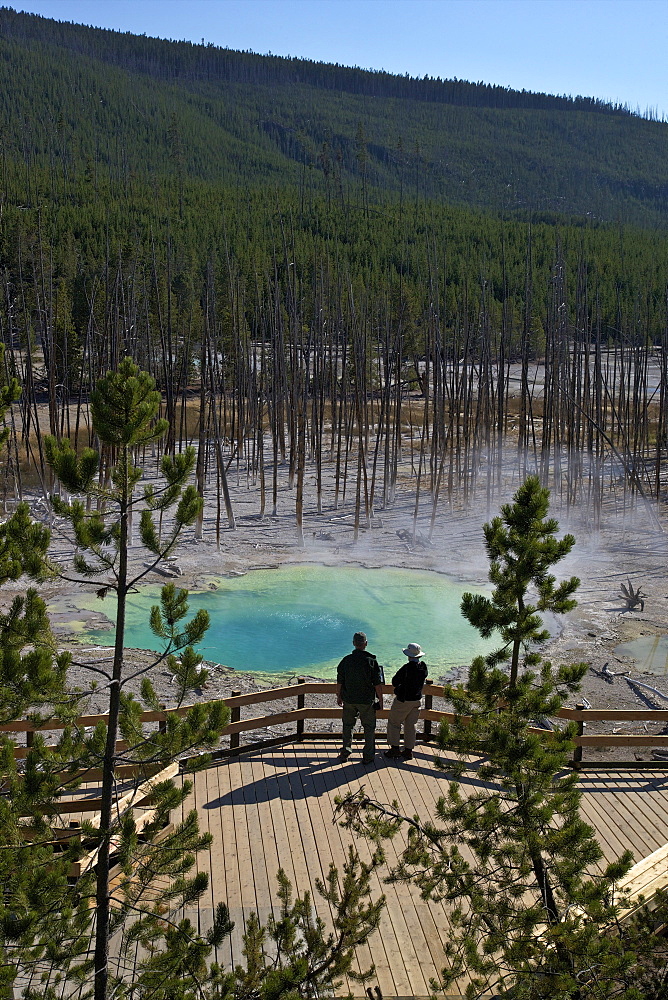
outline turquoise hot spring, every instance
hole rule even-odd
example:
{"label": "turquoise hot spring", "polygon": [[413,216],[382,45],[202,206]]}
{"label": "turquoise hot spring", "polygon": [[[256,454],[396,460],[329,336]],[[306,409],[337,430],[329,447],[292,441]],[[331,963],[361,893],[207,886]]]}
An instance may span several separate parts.
{"label": "turquoise hot spring", "polygon": [[[215,589],[189,594],[190,614],[203,607],[210,615],[210,627],[198,649],[206,660],[256,675],[285,676],[304,674],[325,678],[334,676],[338,661],[350,650],[353,632],[361,630],[368,635],[370,649],[387,669],[397,669],[405,659],[401,650],[410,642],[418,642],[425,651],[432,676],[439,676],[491,649],[494,641],[483,640],[460,614],[460,600],[465,591],[485,592],[479,587],[467,585],[435,572],[409,569],[291,565],[280,568],[253,570],[244,575],[215,580]],[[162,651],[162,643],[153,635],[149,623],[150,607],[158,602],[161,586],[146,586],[128,598],[125,646]],[[85,641],[108,646],[113,642],[111,631],[102,630],[84,632]],[[114,600],[108,597],[90,604],[114,620]]]}

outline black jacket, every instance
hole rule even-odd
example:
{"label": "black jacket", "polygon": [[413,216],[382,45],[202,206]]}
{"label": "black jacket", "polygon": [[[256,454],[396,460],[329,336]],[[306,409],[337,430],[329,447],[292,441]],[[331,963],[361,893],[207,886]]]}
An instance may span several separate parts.
{"label": "black jacket", "polygon": [[374,655],[365,650],[355,649],[352,653],[342,659],[337,668],[337,683],[341,685],[341,697],[344,702],[363,704],[372,704],[376,698],[376,686],[382,683],[382,669]]}
{"label": "black jacket", "polygon": [[428,672],[427,665],[421,660],[408,660],[398,671],[392,679],[396,698],[401,702],[410,701],[417,701],[421,699],[424,685]]}

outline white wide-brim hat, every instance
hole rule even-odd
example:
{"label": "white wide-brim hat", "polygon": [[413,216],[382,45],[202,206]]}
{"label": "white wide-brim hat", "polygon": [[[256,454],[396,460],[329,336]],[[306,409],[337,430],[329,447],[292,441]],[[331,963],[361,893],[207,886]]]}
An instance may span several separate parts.
{"label": "white wide-brim hat", "polygon": [[403,651],[404,655],[413,658],[417,658],[421,657],[425,655],[422,649],[419,644],[415,643],[409,643]]}

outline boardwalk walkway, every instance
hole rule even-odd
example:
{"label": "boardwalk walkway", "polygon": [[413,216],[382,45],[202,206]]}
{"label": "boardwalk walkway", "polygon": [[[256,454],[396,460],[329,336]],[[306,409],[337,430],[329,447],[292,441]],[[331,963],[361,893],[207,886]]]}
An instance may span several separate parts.
{"label": "boardwalk walkway", "polygon": [[[433,816],[435,800],[446,791],[447,778],[433,767],[433,748],[418,744],[413,761],[396,763],[379,756],[372,767],[363,767],[356,752],[345,765],[338,763],[336,745],[325,740],[285,745],[243,753],[195,775],[193,792],[183,809],[197,808],[201,826],[214,836],[210,853],[200,855],[200,866],[210,873],[210,887],[197,912],[188,914],[204,931],[211,925],[214,903],[226,901],[237,927],[217,957],[225,963],[241,961],[241,932],[249,912],[256,911],[263,920],[277,903],[275,873],[282,865],[298,893],[310,890],[325,921],[330,910],[317,895],[315,880],[326,876],[330,861],[341,866],[351,837],[333,821],[334,798],[364,786],[371,796],[385,802],[396,800],[407,815]],[[380,929],[359,957],[363,967],[372,957],[377,969],[377,982],[385,998],[428,997],[430,980],[443,965],[443,945],[450,933],[447,912],[441,905],[428,904],[407,886],[383,885],[376,879],[375,893],[385,892],[388,902]],[[591,772],[582,776],[583,814],[596,830],[607,861],[629,847],[638,862],[668,841],[668,770],[649,771]],[[364,997],[364,988],[351,981],[341,991]],[[394,859],[395,846],[388,845],[389,863]]]}

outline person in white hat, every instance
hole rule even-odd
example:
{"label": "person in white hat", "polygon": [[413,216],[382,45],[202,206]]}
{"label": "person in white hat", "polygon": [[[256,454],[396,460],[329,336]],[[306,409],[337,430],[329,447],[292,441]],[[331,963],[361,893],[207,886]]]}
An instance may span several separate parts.
{"label": "person in white hat", "polygon": [[[423,660],[424,653],[419,644],[410,642],[403,652],[409,660],[399,669],[392,679],[395,693],[395,697],[390,709],[387,728],[387,736],[390,746],[384,757],[407,760],[411,759],[415,742],[416,724],[418,720],[423,688],[427,675],[427,667]],[[400,749],[401,730],[403,724],[404,732],[404,748]]]}

